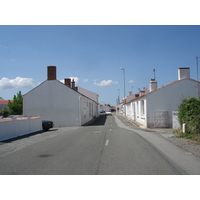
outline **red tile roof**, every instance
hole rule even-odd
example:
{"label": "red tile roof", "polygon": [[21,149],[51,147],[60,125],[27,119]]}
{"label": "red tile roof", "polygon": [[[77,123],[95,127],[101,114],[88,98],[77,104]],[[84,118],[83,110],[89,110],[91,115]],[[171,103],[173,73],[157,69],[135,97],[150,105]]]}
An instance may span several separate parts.
{"label": "red tile roof", "polygon": [[[132,101],[140,98],[147,95],[148,94],[161,89],[168,86],[183,80],[185,79],[179,79],[181,80],[177,80],[170,83],[161,87],[156,89],[156,90],[151,91],[145,94],[130,100],[127,102],[126,103],[126,104],[131,102]],[[200,83],[199,81],[189,78],[185,78],[196,82],[199,82]]]}
{"label": "red tile roof", "polygon": [[13,102],[13,100],[0,100],[0,105],[7,105],[9,101]]}

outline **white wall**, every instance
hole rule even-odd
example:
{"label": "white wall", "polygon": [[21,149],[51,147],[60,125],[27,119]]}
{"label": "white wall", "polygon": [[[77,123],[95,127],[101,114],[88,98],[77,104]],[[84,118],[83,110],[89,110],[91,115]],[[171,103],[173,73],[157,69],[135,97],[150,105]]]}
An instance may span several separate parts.
{"label": "white wall", "polygon": [[24,100],[23,105],[24,115],[36,116],[40,115],[43,119],[48,120],[52,120],[54,123],[55,127],[68,126],[77,126],[81,125],[80,117],[79,112],[79,98],[81,95],[75,91],[60,82],[61,81],[54,80],[50,81],[46,81],[32,90],[28,93],[24,95],[23,102]]}
{"label": "white wall", "polygon": [[126,109],[127,113],[126,114],[127,118],[128,118],[137,122],[146,126],[146,118],[147,114],[146,109],[146,100],[145,96],[142,97],[128,103],[127,105],[126,103]]}
{"label": "white wall", "polygon": [[23,102],[23,115],[36,116],[40,115],[43,120],[50,120],[54,122],[55,127],[79,126],[89,121],[95,117],[99,116],[99,107],[97,103],[90,99],[81,95],[81,94],[73,90],[67,86],[56,80],[46,81],[26,94],[24,95]]}
{"label": "white wall", "polygon": [[172,111],[177,111],[182,99],[185,98],[193,97],[197,97],[197,82],[189,79],[184,79],[182,80],[174,83],[170,85],[164,87],[146,95],[147,101],[147,114],[148,112],[147,121],[147,126],[150,127],[154,127],[154,112],[157,111],[168,111],[168,115],[169,127],[172,127]]}
{"label": "white wall", "polygon": [[8,120],[7,121],[3,120],[0,121],[0,141],[13,138],[24,135],[36,132],[42,130],[42,121],[40,117],[31,117],[33,118],[29,118]]}
{"label": "white wall", "polygon": [[85,124],[86,123],[94,118],[99,116],[99,113],[98,104],[97,104],[93,101],[83,96],[81,96],[80,99],[80,104],[81,114],[80,112],[81,120],[81,125]]}

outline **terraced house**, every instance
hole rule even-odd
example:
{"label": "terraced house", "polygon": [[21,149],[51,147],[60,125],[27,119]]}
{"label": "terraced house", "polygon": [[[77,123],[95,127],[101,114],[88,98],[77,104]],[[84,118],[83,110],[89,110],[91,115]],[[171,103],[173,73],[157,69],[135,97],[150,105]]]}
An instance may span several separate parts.
{"label": "terraced house", "polygon": [[117,106],[118,110],[122,110],[124,115],[129,119],[139,123],[145,127],[150,128],[173,128],[177,122],[176,116],[177,114],[178,108],[183,98],[198,97],[200,82],[190,78],[190,68],[179,68],[178,71],[178,80],[177,80],[159,88],[157,88],[157,82],[155,79],[151,79],[149,86],[149,90],[145,89],[144,91],[141,91],[137,94],[131,95],[131,98],[127,97],[126,104],[121,104]]}

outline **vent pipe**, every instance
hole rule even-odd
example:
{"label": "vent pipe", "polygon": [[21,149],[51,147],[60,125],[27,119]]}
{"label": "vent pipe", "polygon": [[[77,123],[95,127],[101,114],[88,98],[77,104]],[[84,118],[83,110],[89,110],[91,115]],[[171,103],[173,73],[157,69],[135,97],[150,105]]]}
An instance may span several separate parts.
{"label": "vent pipe", "polygon": [[71,83],[72,85],[72,89],[75,90],[75,83],[74,78]]}

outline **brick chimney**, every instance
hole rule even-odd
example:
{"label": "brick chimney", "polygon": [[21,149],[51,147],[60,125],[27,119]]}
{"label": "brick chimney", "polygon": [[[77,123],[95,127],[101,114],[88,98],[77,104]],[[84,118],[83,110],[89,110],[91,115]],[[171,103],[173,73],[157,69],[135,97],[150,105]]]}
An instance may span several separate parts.
{"label": "brick chimney", "polygon": [[190,78],[190,68],[178,68],[178,80],[184,79],[185,78]]}
{"label": "brick chimney", "polygon": [[69,87],[71,88],[71,79],[67,78],[69,79],[64,79],[64,84]]}
{"label": "brick chimney", "polygon": [[56,80],[56,66],[48,66],[47,69],[47,80]]}

